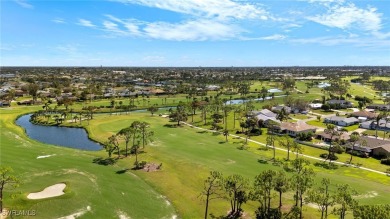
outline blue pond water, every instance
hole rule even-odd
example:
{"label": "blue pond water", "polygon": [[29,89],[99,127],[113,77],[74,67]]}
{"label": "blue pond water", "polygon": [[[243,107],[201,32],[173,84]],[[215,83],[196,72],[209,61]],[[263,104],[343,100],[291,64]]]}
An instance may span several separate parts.
{"label": "blue pond water", "polygon": [[19,117],[16,121],[16,124],[24,128],[28,136],[33,139],[44,143],[73,148],[85,150],[89,150],[94,151],[103,149],[101,145],[89,139],[86,131],[82,128],[56,127],[58,126],[44,126],[32,124],[29,120],[30,120],[31,114],[30,114]]}
{"label": "blue pond water", "polygon": [[[258,98],[249,100],[238,99],[234,100],[230,100],[226,102],[227,105],[242,104],[249,101],[262,101],[263,99],[264,98]],[[287,95],[278,95],[280,96],[275,96],[275,98],[283,97]],[[267,97],[264,99],[269,100],[273,98],[272,97]]]}
{"label": "blue pond water", "polygon": [[269,89],[268,92],[270,93],[274,93],[283,92],[283,91],[276,88],[271,88],[273,89]]}

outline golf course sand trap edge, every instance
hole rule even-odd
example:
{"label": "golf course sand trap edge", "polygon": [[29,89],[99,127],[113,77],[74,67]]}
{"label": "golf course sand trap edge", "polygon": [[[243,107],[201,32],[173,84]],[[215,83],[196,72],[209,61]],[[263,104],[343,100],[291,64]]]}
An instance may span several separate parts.
{"label": "golf course sand trap edge", "polygon": [[28,199],[32,199],[36,200],[37,199],[41,199],[55,197],[65,194],[63,191],[65,189],[66,185],[65,183],[60,183],[47,187],[43,190],[39,192],[35,193],[30,193],[27,197]]}

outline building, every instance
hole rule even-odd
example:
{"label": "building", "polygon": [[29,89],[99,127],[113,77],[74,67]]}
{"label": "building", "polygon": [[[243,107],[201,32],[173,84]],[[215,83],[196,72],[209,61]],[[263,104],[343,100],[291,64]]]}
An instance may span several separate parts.
{"label": "building", "polygon": [[349,101],[345,100],[341,100],[333,99],[332,100],[328,100],[327,103],[332,106],[337,106],[334,108],[349,108],[353,107],[353,104]]}
{"label": "building", "polygon": [[333,136],[333,140],[332,137],[330,134],[323,132],[321,132],[316,135],[316,138],[321,139],[323,141],[328,142],[341,140],[344,141],[348,141],[350,139],[350,135],[349,134],[344,132],[339,136]]}
{"label": "building", "polygon": [[331,116],[333,117],[326,118],[324,119],[324,123],[330,123],[336,125],[345,127],[348,126],[349,126],[360,123],[359,122],[359,120],[357,118],[351,117],[348,118],[336,116]]}
{"label": "building", "polygon": [[286,134],[290,136],[295,137],[300,133],[307,133],[312,132],[310,133],[315,133],[317,129],[317,127],[309,125],[302,121],[299,121],[295,123],[291,122],[283,122],[281,123],[279,133],[282,134]]}
{"label": "building", "polygon": [[378,114],[364,110],[362,111],[360,111],[351,113],[352,116],[356,118],[363,117],[368,119],[366,120],[372,120],[376,118]]}

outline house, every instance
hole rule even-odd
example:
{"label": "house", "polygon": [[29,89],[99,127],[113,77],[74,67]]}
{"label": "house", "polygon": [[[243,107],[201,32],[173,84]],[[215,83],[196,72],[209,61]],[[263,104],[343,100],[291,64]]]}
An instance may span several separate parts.
{"label": "house", "polygon": [[290,114],[292,110],[291,107],[286,106],[282,106],[278,105],[280,106],[275,106],[270,109],[274,112],[280,112],[283,108],[285,111],[285,112],[289,114],[289,112]]}
{"label": "house", "polygon": [[390,111],[390,104],[373,104],[369,105],[365,108],[378,110],[385,111]]}
{"label": "house", "polygon": [[350,135],[348,133],[344,132],[339,136],[333,136],[333,140],[331,135],[325,132],[321,132],[316,135],[316,138],[320,139],[326,142],[331,142],[332,140],[335,141],[339,140],[344,141],[348,141],[350,139]]}
{"label": "house", "polygon": [[310,105],[309,103],[309,107],[312,109],[321,109],[322,105],[321,103],[311,103]]}
{"label": "house", "polygon": [[342,100],[332,99],[333,100],[328,100],[327,103],[332,106],[338,106],[336,107],[334,108],[349,108],[353,107],[351,102],[346,100]]}
{"label": "house", "polygon": [[317,129],[317,127],[306,124],[304,121],[299,121],[294,123],[292,122],[282,122],[280,126],[280,130],[279,133],[284,133],[289,135],[293,137],[295,137],[300,133],[307,133],[312,132],[310,133],[315,133]]}
{"label": "house", "polygon": [[346,117],[332,116],[333,117],[326,118],[324,119],[324,123],[329,123],[334,124],[336,125],[346,127],[344,126],[349,126],[360,123],[359,122],[359,120],[353,117],[345,118]]}
{"label": "house", "polygon": [[[358,146],[357,144],[357,150],[359,150],[359,148],[363,148],[367,150],[370,155],[372,155],[376,157],[385,157],[390,156],[390,141],[386,140],[378,139],[373,137],[365,136],[361,136],[360,139]],[[355,149],[356,151],[356,148],[354,148]]]}
{"label": "house", "polygon": [[373,122],[374,123],[373,121],[367,121],[360,123],[359,128],[368,129],[373,129],[373,124],[374,126]]}
{"label": "house", "polygon": [[371,130],[372,129],[376,129],[384,131],[390,131],[390,120],[388,117],[387,119],[383,119],[379,120],[379,124],[378,126],[376,121],[373,122]]}
{"label": "house", "polygon": [[252,116],[256,118],[259,126],[263,126],[263,125],[267,126],[270,121],[273,121],[277,123],[280,123],[280,121],[276,119],[276,117],[277,115],[271,111],[267,109],[264,109],[260,111],[252,111],[250,116]]}
{"label": "house", "polygon": [[12,102],[8,101],[1,100],[0,103],[0,107],[10,107],[11,103]]}
{"label": "house", "polygon": [[375,113],[364,110],[362,111],[360,111],[351,113],[352,116],[357,118],[362,117],[367,118],[369,120],[375,119],[377,116],[377,114]]}

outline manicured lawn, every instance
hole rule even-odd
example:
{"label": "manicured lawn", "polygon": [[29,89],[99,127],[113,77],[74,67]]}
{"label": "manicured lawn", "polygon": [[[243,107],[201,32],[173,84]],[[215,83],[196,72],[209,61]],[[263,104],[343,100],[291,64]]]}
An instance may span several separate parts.
{"label": "manicured lawn", "polygon": [[[15,126],[13,122],[17,115],[42,108],[38,107],[22,107],[0,110],[1,131],[0,135],[1,147],[1,163],[12,166],[25,183],[14,191],[17,195],[15,199],[6,199],[6,205],[19,209],[34,209],[41,213],[41,218],[54,218],[69,215],[83,209],[92,208],[83,216],[94,218],[118,218],[121,211],[131,218],[171,218],[176,213],[182,218],[199,218],[203,216],[204,203],[199,197],[203,184],[210,170],[220,170],[225,176],[237,173],[253,181],[254,176],[267,169],[281,170],[282,168],[267,162],[272,156],[272,150],[264,150],[264,147],[250,142],[246,150],[240,150],[243,140],[229,137],[229,142],[225,142],[225,137],[185,126],[175,128],[166,125],[171,124],[168,119],[146,113],[133,113],[117,115],[98,114],[88,123],[84,120],[81,125],[87,129],[91,138],[104,143],[109,136],[116,133],[136,120],[149,122],[154,133],[153,142],[145,148],[145,153],[139,154],[139,159],[162,165],[162,170],[155,172],[133,171],[134,170],[121,171],[132,167],[135,160],[134,156],[122,159],[114,166],[103,166],[91,163],[94,157],[107,157],[106,151],[90,152],[58,147],[37,142],[28,139],[21,128]],[[337,170],[328,170],[312,165],[317,175],[316,184],[324,177],[331,179],[333,191],[336,184],[347,183],[360,192],[359,204],[378,204],[390,202],[390,178],[356,168],[340,166]],[[64,182],[68,185],[65,196],[37,201],[26,200],[26,195],[30,192],[39,190],[58,182]],[[228,200],[217,199],[210,202],[210,211],[217,216],[226,214],[229,208]],[[353,163],[361,163],[366,167],[384,171],[387,167],[380,164],[378,160],[353,157]],[[250,201],[242,206],[251,218],[259,203]],[[304,146],[304,153],[316,157],[326,151],[320,149]],[[316,209],[305,206],[305,218],[318,218],[319,214]],[[228,116],[227,128],[232,132],[240,129],[238,119],[233,131],[233,111]],[[292,205],[293,192],[288,192],[283,200],[287,207]],[[268,137],[264,128],[262,135],[250,138],[264,143]],[[288,156],[286,152],[277,150],[276,157],[282,159]],[[196,124],[202,124],[199,111],[194,117]],[[348,154],[337,155],[342,162],[350,158]],[[55,154],[55,156],[43,159],[36,159],[39,155]],[[266,101],[254,104],[260,108],[270,101]],[[376,192],[377,196],[364,196],[371,192]],[[283,98],[275,98],[275,101],[283,101]],[[173,204],[168,204],[164,198],[165,197]],[[313,99],[313,94],[305,96]],[[296,156],[290,153],[292,159]],[[119,142],[123,148],[123,141]],[[312,164],[318,162],[311,160]]]}
{"label": "manicured lawn", "polygon": [[[0,109],[0,122],[1,126],[0,141],[0,160],[1,165],[11,166],[22,182],[20,187],[11,191],[7,190],[5,194],[5,207],[13,209],[26,210],[35,210],[38,218],[56,218],[65,216],[85,210],[84,218],[118,218],[120,214],[133,218],[154,218],[171,217],[176,214],[173,205],[166,205],[166,202],[156,190],[131,172],[120,174],[115,173],[123,168],[119,166],[103,166],[92,163],[93,158],[106,155],[104,151],[93,152],[83,151],[45,144],[28,139],[21,128],[15,125],[13,121],[17,115],[35,110],[40,107],[21,107],[17,108]],[[59,182],[66,183],[65,195],[59,197],[39,200],[29,200],[25,197],[31,192],[36,192]],[[48,158],[36,159],[40,155],[54,155]],[[10,192],[17,196],[13,199],[9,198]],[[90,211],[86,210],[89,206]]]}
{"label": "manicured lawn", "polygon": [[359,124],[356,124],[351,126],[345,127],[343,127],[347,130],[349,131],[347,132],[351,132],[359,128]]}
{"label": "manicured lawn", "polygon": [[[386,132],[378,130],[377,135],[378,133],[378,138],[381,139],[383,139],[384,134],[385,136],[385,138],[390,138],[389,133],[390,135],[390,132],[384,133]],[[362,133],[365,134],[366,134],[370,136],[376,136],[376,130],[367,130]]]}
{"label": "manicured lawn", "polygon": [[336,114],[336,112],[330,111],[326,111],[319,109],[313,109],[315,110],[311,110],[311,112],[319,114],[326,115]]}
{"label": "manicured lawn", "polygon": [[312,118],[306,115],[300,114],[290,114],[289,117],[296,119],[302,120]]}
{"label": "manicured lawn", "polygon": [[322,118],[319,122],[316,118],[316,120],[313,120],[306,122],[307,124],[319,127],[326,128],[327,128],[327,124],[325,122],[324,124]]}

